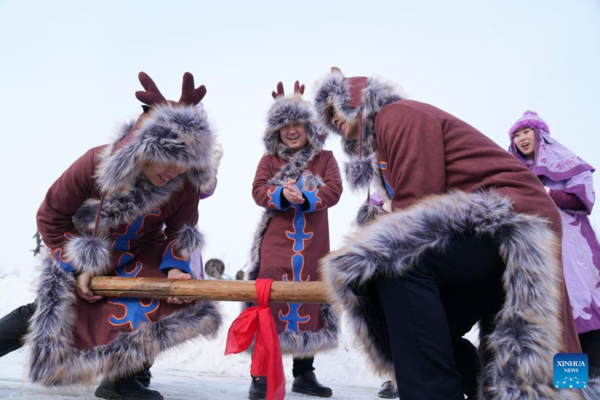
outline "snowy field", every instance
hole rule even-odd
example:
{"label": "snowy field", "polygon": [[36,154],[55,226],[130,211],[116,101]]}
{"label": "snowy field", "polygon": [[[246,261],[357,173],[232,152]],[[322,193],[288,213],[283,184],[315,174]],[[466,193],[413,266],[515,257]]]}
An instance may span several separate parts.
{"label": "snowy field", "polygon": [[[247,398],[250,378],[221,374],[200,373],[190,366],[186,369],[184,365],[179,368],[166,367],[160,360],[153,370],[155,377],[150,388],[160,391],[166,400],[208,400],[219,399],[230,400]],[[22,366],[24,351],[20,350],[0,360],[0,399],[38,399],[59,400],[82,399],[95,399],[94,393],[95,387],[71,387],[67,389],[49,389],[26,383],[22,376]],[[336,383],[331,385],[334,393],[332,398],[354,400],[377,399],[377,385],[368,385],[354,386],[361,383],[352,378],[353,385],[349,386]],[[286,399],[309,399],[314,397],[298,394],[291,392],[291,382],[287,383]]]}
{"label": "snowy field", "polygon": [[[227,330],[233,320],[239,313],[240,303],[222,302],[220,306],[225,318],[224,326],[218,338],[212,341],[195,341],[163,354],[158,358],[152,369],[155,379],[150,387],[161,392],[166,399],[243,399],[247,397],[250,380],[249,368],[251,359],[246,354],[223,356]],[[356,350],[351,334],[344,334],[339,349],[315,357],[316,373],[321,382],[332,387],[335,399],[378,399],[377,393],[381,384],[384,380],[371,373],[366,358]],[[93,399],[94,387],[71,387],[58,390],[45,388],[28,383],[25,377],[24,370],[25,348],[0,358],[0,399]],[[0,317],[21,305],[31,302],[35,298],[31,283],[34,272],[23,272],[0,276],[0,294],[3,300],[0,304]],[[314,398],[309,396],[291,393],[292,374],[292,357],[284,357],[284,365],[287,382],[287,398]],[[348,329],[344,324],[343,331],[348,333]]]}

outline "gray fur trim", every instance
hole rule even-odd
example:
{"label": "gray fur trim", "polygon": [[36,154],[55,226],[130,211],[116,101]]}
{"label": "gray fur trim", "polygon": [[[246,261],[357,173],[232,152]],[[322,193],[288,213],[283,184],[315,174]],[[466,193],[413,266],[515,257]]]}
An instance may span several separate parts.
{"label": "gray fur trim", "polygon": [[[184,105],[168,103],[154,106],[148,116],[141,120],[136,130],[132,132],[132,139],[113,154],[111,152],[118,141],[107,147],[103,154],[96,174],[97,182],[101,192],[110,194],[120,191],[127,191],[133,186],[141,171],[141,166],[147,163],[173,164],[188,169],[187,176],[189,182],[202,191],[206,191],[214,186],[221,151],[216,141],[216,137],[209,125],[203,108]],[[122,133],[119,138],[125,137]]]}
{"label": "gray fur trim", "polygon": [[200,231],[197,226],[193,227],[186,225],[177,233],[177,241],[175,246],[179,254],[184,257],[188,257],[196,250],[200,251],[203,247],[205,242],[204,235]]}
{"label": "gray fur trim", "polygon": [[386,214],[382,207],[377,205],[371,204],[367,202],[362,204],[360,208],[356,218],[356,222],[359,227],[363,227],[372,221],[374,221],[378,216]]}
{"label": "gray fur trim", "polygon": [[290,179],[299,180],[303,173],[307,165],[312,158],[317,155],[320,154],[311,147],[305,146],[304,148],[295,153],[293,153],[289,159],[287,164],[283,165],[273,178],[268,181],[269,185],[282,185]]}
{"label": "gray fur trim", "polygon": [[[330,304],[322,304],[320,308],[320,313],[324,321],[324,326],[316,332],[302,331],[297,332],[286,330],[278,334],[280,345],[280,350],[282,355],[291,355],[295,358],[310,358],[319,353],[335,349],[339,344],[340,324],[338,314]],[[254,340],[245,352],[252,354],[254,350]],[[243,303],[242,311],[252,306],[252,303]]]}
{"label": "gray fur trim", "polygon": [[290,354],[297,358],[308,358],[313,357],[318,353],[334,349],[338,347],[338,340],[340,323],[337,315],[333,308],[330,304],[322,304],[320,308],[320,313],[324,321],[324,327],[315,332],[301,331],[295,332],[286,330],[278,334],[282,354]]}
{"label": "gray fur trim", "polygon": [[368,189],[373,181],[379,176],[380,172],[378,166],[378,161],[375,153],[363,159],[355,159],[345,164],[344,169],[345,176],[351,188],[356,191]]}
{"label": "gray fur trim", "polygon": [[303,190],[306,190],[311,191],[317,188],[320,188],[326,186],[322,179],[317,175],[308,174],[304,176],[303,185]]}
{"label": "gray fur trim", "polygon": [[[260,267],[260,251],[264,237],[264,234],[269,224],[270,220],[274,214],[274,210],[265,209],[262,215],[254,235],[253,243],[251,249],[249,267],[245,274],[244,280],[257,280]],[[250,303],[244,303],[249,306]]]}
{"label": "gray fur trim", "polygon": [[[600,378],[590,378],[588,384],[588,388],[584,389],[579,389],[575,391],[580,392],[585,400],[595,400],[600,399]],[[563,393],[568,390],[564,390],[560,392]]]}
{"label": "gray fur trim", "polygon": [[392,84],[383,82],[377,78],[371,77],[368,79],[367,84],[362,93],[362,105],[357,108],[350,107],[351,99],[348,82],[339,71],[333,70],[320,82],[317,85],[316,93],[314,102],[315,110],[318,116],[320,124],[329,131],[336,134],[340,134],[339,130],[330,122],[334,112],[340,117],[348,123],[356,124],[361,113],[363,120],[363,139],[364,137],[366,119],[374,121],[376,115],[382,107],[402,99],[404,97],[396,87]]}
{"label": "gray fur trim", "polygon": [[109,239],[101,236],[95,238],[86,234],[82,236],[77,236],[67,241],[64,247],[65,251],[64,258],[77,271],[83,273],[90,273],[93,275],[104,275],[112,270],[111,257],[111,243]]}
{"label": "gray fur trim", "polygon": [[[183,188],[184,182],[184,177],[178,177],[161,187],[156,186],[150,183],[142,173],[135,181],[132,188],[127,191],[117,192],[111,195],[106,196],[103,202],[101,213],[99,221],[98,232],[106,233],[111,229],[130,222],[139,216],[147,214],[152,210],[159,208],[169,200],[172,195]],[[99,199],[88,199],[77,211],[73,217],[74,224],[78,231],[92,231],[94,227],[96,214],[98,209],[99,203]]]}
{"label": "gray fur trim", "polygon": [[368,188],[372,182],[378,184],[381,179],[381,173],[378,168],[375,150],[375,119],[380,109],[389,104],[403,99],[403,95],[391,84],[385,83],[374,77],[368,79],[367,84],[362,93],[362,105],[357,108],[350,107],[350,95],[348,83],[339,71],[333,70],[327,77],[318,84],[314,104],[321,125],[327,130],[341,136],[338,130],[331,122],[332,115],[335,113],[348,123],[357,124],[360,116],[362,115],[362,148],[361,155],[363,159],[371,158],[373,170],[369,169],[368,162],[359,159],[359,141],[357,140],[347,142],[341,137],[343,150],[350,158],[350,162],[345,164],[346,178],[349,182],[352,189],[356,190]]}
{"label": "gray fur trim", "polygon": [[320,124],[326,129],[335,134],[340,135],[339,129],[330,122],[335,112],[347,122],[356,123],[359,115],[359,110],[355,108],[350,107],[351,98],[348,85],[343,76],[339,71],[331,71],[326,78],[317,83],[316,93],[314,103],[315,110],[318,116]]}
{"label": "gray fur trim", "polygon": [[[399,277],[411,269],[427,250],[444,251],[453,235],[471,231],[479,235],[489,235],[499,243],[502,257],[506,264],[503,280],[506,293],[505,303],[496,317],[493,332],[482,341],[492,360],[483,368],[479,398],[492,400],[527,399],[571,399],[575,391],[553,389],[552,380],[553,355],[562,351],[562,328],[559,315],[561,304],[561,268],[557,252],[560,247],[546,220],[536,216],[513,213],[511,201],[492,191],[483,193],[468,194],[460,192],[426,198],[409,209],[382,216],[358,233],[347,239],[346,246],[322,259],[321,270],[334,303],[345,309],[357,338],[378,373],[390,375],[394,372],[388,344],[379,340],[387,335],[382,319],[366,294],[375,276]],[[598,388],[588,388],[589,393],[597,393]],[[364,313],[370,314],[368,321]]]}
{"label": "gray fur trim", "polygon": [[[323,147],[324,136],[319,134],[319,129],[316,122],[316,118],[311,103],[303,100],[301,96],[294,94],[290,96],[276,98],[267,115],[267,127],[263,136],[263,140],[267,153],[271,155],[280,155],[281,151],[279,147],[282,143],[280,139],[280,130],[290,123],[301,123],[306,127],[308,143],[314,150],[321,151]],[[286,159],[289,157],[281,157]]]}
{"label": "gray fur trim", "polygon": [[107,379],[119,378],[140,370],[153,363],[159,353],[182,344],[187,340],[201,336],[215,338],[222,323],[220,314],[214,303],[199,301],[181,309],[155,323],[141,325],[134,332],[121,334],[111,343],[83,351],[73,348],[73,329],[76,323],[76,281],[72,274],[65,273],[63,269],[48,256],[43,261],[43,269],[38,289],[37,309],[30,321],[29,332],[24,340],[29,350],[27,367],[29,378],[32,382],[48,386],[70,385],[77,383],[93,383],[97,377],[102,376]]}

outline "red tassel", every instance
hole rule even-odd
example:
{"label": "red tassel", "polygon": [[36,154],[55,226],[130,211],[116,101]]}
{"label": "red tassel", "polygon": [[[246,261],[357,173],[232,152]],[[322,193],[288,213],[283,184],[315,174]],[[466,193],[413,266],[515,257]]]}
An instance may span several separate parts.
{"label": "red tassel", "polygon": [[225,355],[240,353],[249,347],[256,335],[255,345],[252,358],[251,375],[256,376],[267,376],[267,400],[282,400],[285,396],[285,380],[279,340],[269,306],[270,289],[273,279],[257,279],[255,283],[259,306],[250,307],[243,311],[233,322],[228,333]]}

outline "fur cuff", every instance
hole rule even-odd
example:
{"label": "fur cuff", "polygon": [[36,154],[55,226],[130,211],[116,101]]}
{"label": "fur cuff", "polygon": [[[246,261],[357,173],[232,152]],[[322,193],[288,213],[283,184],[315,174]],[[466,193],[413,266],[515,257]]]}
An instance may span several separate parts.
{"label": "fur cuff", "polygon": [[368,157],[360,160],[356,159],[345,164],[344,172],[345,172],[346,179],[350,185],[351,189],[356,191],[369,188],[371,183],[378,173],[377,161],[376,156],[373,154]]}
{"label": "fur cuff", "polygon": [[205,241],[204,236],[199,230],[197,226],[193,227],[186,225],[178,232],[176,246],[177,253],[184,257],[189,257],[193,252],[197,250],[201,251]]}
{"label": "fur cuff", "polygon": [[311,191],[317,188],[323,187],[326,185],[318,175],[306,174],[303,177],[303,189],[306,190]]}
{"label": "fur cuff", "polygon": [[75,270],[84,273],[90,273],[93,275],[104,275],[112,269],[110,243],[108,239],[103,237],[93,237],[87,235],[75,237],[68,241],[65,246],[65,259]]}

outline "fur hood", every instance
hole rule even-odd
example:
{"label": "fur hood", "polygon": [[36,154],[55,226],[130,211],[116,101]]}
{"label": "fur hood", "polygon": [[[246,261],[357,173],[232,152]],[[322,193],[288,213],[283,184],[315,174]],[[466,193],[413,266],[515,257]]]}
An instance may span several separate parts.
{"label": "fur hood", "polygon": [[109,194],[131,189],[141,173],[141,167],[146,163],[163,163],[174,164],[186,169],[185,178],[202,192],[209,192],[216,184],[216,175],[222,152],[215,135],[208,122],[206,113],[202,107],[168,102],[153,106],[147,115],[143,115],[135,125],[128,125],[128,130],[122,133],[112,145],[107,146],[100,158],[100,164],[96,173],[97,184],[102,192]]}
{"label": "fur hood", "polygon": [[373,281],[378,276],[400,277],[416,265],[426,251],[442,251],[449,245],[451,236],[468,232],[490,236],[498,242],[506,268],[502,276],[506,295],[504,304],[489,327],[485,325],[481,330],[480,349],[483,361],[478,398],[482,400],[595,399],[600,398],[600,382],[591,379],[589,388],[578,390],[556,390],[553,384],[553,358],[556,353],[563,352],[562,327],[559,312],[562,302],[561,286],[562,272],[558,255],[559,243],[545,219],[536,216],[514,213],[510,200],[491,191],[471,194],[457,192],[426,198],[411,208],[381,216],[347,240],[343,248],[326,256],[321,263],[322,272],[334,304],[344,308],[357,340],[378,372],[393,377],[393,366],[384,317],[373,295]]}
{"label": "fur hood", "polygon": [[[334,68],[325,78],[318,83],[314,104],[320,123],[324,128],[335,134],[340,134],[339,129],[330,122],[334,112],[347,123],[356,124],[360,122],[362,126],[362,157],[366,158],[375,152],[374,140],[375,134],[374,126],[375,118],[380,109],[384,106],[405,98],[394,85],[382,81],[375,77],[356,77],[346,78],[339,70]],[[359,140],[346,142],[342,137],[344,151],[351,157],[358,157],[359,151]]]}
{"label": "fur hood", "polygon": [[276,98],[268,113],[267,120],[267,126],[263,138],[264,145],[266,150],[269,155],[277,155],[285,159],[290,157],[289,149],[281,142],[280,135],[280,131],[286,124],[297,122],[301,123],[305,126],[307,133],[308,145],[312,147],[318,153],[322,150],[325,137],[319,131],[314,111],[310,102],[303,100],[300,94],[296,93],[288,96],[280,96]]}
{"label": "fur hood", "polygon": [[[85,201],[72,218],[78,235],[70,239],[66,245],[66,259],[78,271],[102,275],[111,270],[111,240],[106,236],[110,230],[124,223],[129,223],[139,216],[165,203],[188,182],[202,193],[209,193],[215,188],[217,170],[223,152],[207,121],[205,111],[201,107],[171,103],[156,105],[147,117],[142,117],[135,123],[124,124],[114,142],[101,150],[98,156],[99,162],[95,175],[97,185],[106,197],[102,200],[91,198]],[[149,182],[141,171],[141,166],[147,162],[173,163],[185,167],[188,171],[160,187]],[[190,247],[179,245],[190,241],[180,240],[176,246],[178,251],[188,254],[199,249],[201,245]],[[190,227],[198,238],[202,236],[197,227]],[[90,235],[96,226],[100,237]],[[186,235],[182,233],[179,238],[183,240]],[[100,217],[96,223],[97,212]],[[194,243],[203,242],[199,239]]]}

